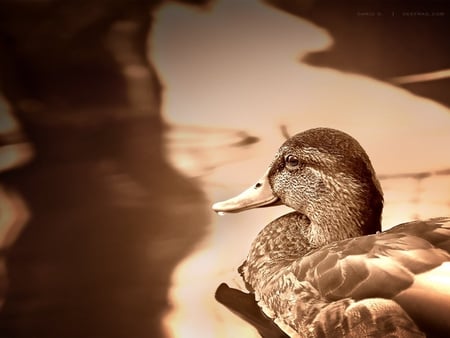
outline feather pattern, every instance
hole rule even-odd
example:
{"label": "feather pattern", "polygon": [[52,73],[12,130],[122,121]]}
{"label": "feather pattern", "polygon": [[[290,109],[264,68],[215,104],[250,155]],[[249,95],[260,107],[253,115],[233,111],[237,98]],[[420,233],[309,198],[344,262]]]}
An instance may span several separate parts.
{"label": "feather pattern", "polygon": [[[239,270],[261,311],[291,337],[420,337],[450,332],[448,317],[450,310],[450,218],[438,218],[401,224],[385,232],[380,232],[382,194],[368,157],[356,141],[347,134],[330,129],[318,128],[296,135],[281,147],[266,176],[257,183],[252,190],[261,188],[265,195],[261,197],[263,201],[274,201],[273,197],[296,210],[273,221],[262,230],[254,241],[247,258]],[[225,201],[212,206],[217,211],[233,211]],[[240,208],[239,199],[233,198],[233,208]],[[222,298],[222,303],[232,308],[233,304]],[[267,198],[268,189],[274,195]],[[264,205],[258,202],[257,207]]]}
{"label": "feather pattern", "polygon": [[[252,287],[263,311],[271,318],[276,318],[280,327],[284,327],[286,332],[307,332],[319,325],[323,328],[331,323],[330,318],[339,309],[344,319],[353,316],[362,317],[365,313],[370,321],[374,318],[386,317],[385,313],[390,313],[390,319],[397,328],[399,319],[405,328],[414,328],[409,334],[421,335],[416,326],[398,303],[408,310],[416,301],[425,307],[433,305],[432,289],[427,290],[428,297],[418,294],[411,294],[405,303],[399,295],[414,284],[416,276],[430,271],[450,261],[450,254],[445,250],[446,238],[450,238],[450,219],[442,219],[410,223],[406,228],[402,225],[387,232],[335,242],[321,248],[313,250],[298,259],[287,255],[284,260],[280,252],[274,255],[272,251],[268,255],[279,259],[269,259],[259,250],[260,246],[253,246],[254,251],[240,269],[244,278]],[[271,237],[267,239],[266,248],[274,247],[270,242],[284,242],[293,228],[277,231],[278,237],[269,231]],[[441,321],[445,324],[440,330],[450,332],[450,327],[445,320],[450,312],[435,313],[435,321]],[[355,332],[355,326],[348,324],[341,328],[343,337]],[[430,329],[435,323],[422,321],[421,326]],[[314,318],[319,322],[314,324],[306,320]],[[268,228],[260,234],[266,237]],[[307,252],[306,245],[300,248]],[[334,336],[336,332],[332,330],[330,334]],[[279,230],[280,223],[275,221]],[[383,323],[387,320],[377,319]],[[385,328],[379,332],[387,332]],[[396,318],[392,313],[398,314]]]}

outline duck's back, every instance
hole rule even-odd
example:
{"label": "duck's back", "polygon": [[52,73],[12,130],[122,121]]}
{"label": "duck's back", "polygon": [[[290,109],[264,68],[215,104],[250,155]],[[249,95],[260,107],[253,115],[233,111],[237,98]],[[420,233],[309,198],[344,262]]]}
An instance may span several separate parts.
{"label": "duck's back", "polygon": [[[403,336],[422,335],[409,317],[424,331],[450,332],[450,284],[450,219],[441,218],[426,221],[403,224],[383,233],[349,239],[333,243],[309,253],[287,264],[283,261],[277,272],[266,276],[266,280],[261,282],[262,275],[258,274],[258,283],[250,283],[264,312],[271,317],[286,331],[298,332],[312,330],[316,334],[322,333],[326,336],[342,336],[367,334],[374,335],[395,334]],[[247,270],[244,276],[247,282],[255,280],[252,275],[252,270]],[[444,281],[439,285],[440,278]]]}

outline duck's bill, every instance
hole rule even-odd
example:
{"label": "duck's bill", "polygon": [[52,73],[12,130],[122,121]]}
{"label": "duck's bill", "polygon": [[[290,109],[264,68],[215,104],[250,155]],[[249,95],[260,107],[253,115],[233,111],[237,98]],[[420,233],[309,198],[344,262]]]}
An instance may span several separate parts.
{"label": "duck's bill", "polygon": [[268,170],[258,182],[247,189],[240,194],[230,199],[215,203],[212,207],[213,211],[224,213],[234,213],[255,208],[272,206],[281,204],[279,198],[275,196],[269,183],[268,175],[269,171]]}

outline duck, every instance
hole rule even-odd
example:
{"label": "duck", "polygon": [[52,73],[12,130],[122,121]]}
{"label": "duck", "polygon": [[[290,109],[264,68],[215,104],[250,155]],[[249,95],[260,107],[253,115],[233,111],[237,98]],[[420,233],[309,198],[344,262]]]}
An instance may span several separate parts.
{"label": "duck", "polygon": [[245,284],[246,290],[233,289],[223,282],[216,291],[216,299],[252,324],[259,324],[258,332],[264,337],[440,337],[450,335],[450,217],[440,217],[403,223],[382,232],[383,192],[368,155],[356,139],[341,130],[320,127],[301,132],[287,139],[280,147],[264,175],[246,190],[232,198],[213,204],[212,209],[218,213],[231,213],[283,204],[294,210],[267,224],[253,241],[247,257],[238,270]]}

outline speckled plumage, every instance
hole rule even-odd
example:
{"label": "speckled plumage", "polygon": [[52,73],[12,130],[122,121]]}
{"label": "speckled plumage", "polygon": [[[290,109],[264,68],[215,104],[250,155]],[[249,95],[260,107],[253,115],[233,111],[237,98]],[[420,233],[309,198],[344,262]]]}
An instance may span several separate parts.
{"label": "speckled plumage", "polygon": [[[431,270],[449,260],[448,246],[450,235],[450,223],[448,219],[439,219],[422,222],[409,223],[404,232],[401,226],[385,233],[349,239],[332,243],[319,249],[311,249],[303,238],[292,236],[299,227],[288,221],[295,215],[291,214],[289,218],[273,222],[259,234],[255,242],[264,239],[267,244],[262,247],[268,251],[260,250],[261,244],[254,244],[246,261],[241,268],[243,277],[255,294],[260,306],[268,316],[277,320],[277,324],[292,334],[291,329],[297,332],[306,332],[312,336],[318,335],[317,330],[329,333],[325,336],[340,336],[361,335],[361,330],[346,322],[355,315],[353,311],[362,312],[358,316],[366,316],[365,320],[357,323],[366,330],[375,330],[380,337],[387,335],[388,321],[392,327],[393,332],[403,326],[402,332],[407,336],[422,335],[400,306],[394,301],[399,294],[413,284],[415,275]],[[333,326],[331,319],[337,317],[346,318],[332,330]],[[418,237],[414,229],[428,230]],[[345,313],[351,306],[353,313]],[[382,325],[382,331],[377,325]],[[377,311],[380,306],[383,310]]]}
{"label": "speckled plumage", "polygon": [[[368,157],[357,141],[346,134],[332,129],[318,128],[298,134],[282,145],[270,167],[266,178],[255,185],[254,190],[269,184],[273,193],[280,201],[296,210],[273,221],[262,230],[254,241],[246,260],[239,269],[249,291],[254,293],[256,302],[263,312],[291,337],[413,337],[450,332],[450,324],[447,318],[450,312],[450,272],[444,273],[447,287],[435,283],[435,274],[450,262],[450,218],[442,218],[403,224],[380,234],[380,223],[383,200],[380,186]],[[222,303],[232,308],[233,304],[222,297]],[[214,209],[230,208],[219,203]],[[425,313],[420,310],[433,307]]]}

